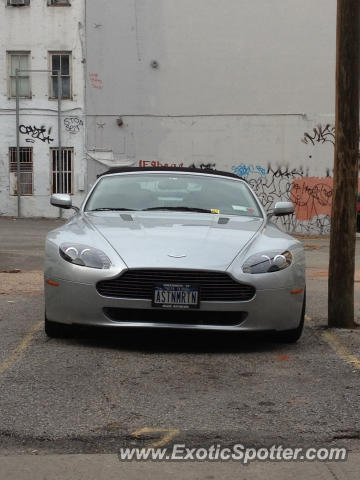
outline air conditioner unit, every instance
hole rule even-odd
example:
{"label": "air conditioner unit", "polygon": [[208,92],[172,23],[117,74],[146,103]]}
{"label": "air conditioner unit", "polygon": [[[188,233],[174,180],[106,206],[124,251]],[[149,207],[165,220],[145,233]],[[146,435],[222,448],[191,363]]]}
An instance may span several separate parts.
{"label": "air conditioner unit", "polygon": [[30,4],[30,0],[8,0],[8,5],[13,6],[25,6]]}

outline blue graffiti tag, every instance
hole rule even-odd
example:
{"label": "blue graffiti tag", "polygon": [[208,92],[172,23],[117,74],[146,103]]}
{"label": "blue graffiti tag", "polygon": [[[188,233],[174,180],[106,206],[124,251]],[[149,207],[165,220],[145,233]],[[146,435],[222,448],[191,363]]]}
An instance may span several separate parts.
{"label": "blue graffiti tag", "polygon": [[240,164],[240,165],[232,167],[233,172],[237,175],[241,177],[247,177],[251,174],[252,175],[260,175],[261,177],[265,177],[266,175],[266,171],[262,166],[258,165],[255,166],[253,165]]}

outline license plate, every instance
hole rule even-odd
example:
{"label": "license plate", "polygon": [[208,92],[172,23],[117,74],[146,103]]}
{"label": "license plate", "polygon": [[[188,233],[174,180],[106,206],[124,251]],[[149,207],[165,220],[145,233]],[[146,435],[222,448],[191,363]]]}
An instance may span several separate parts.
{"label": "license plate", "polygon": [[186,309],[199,307],[199,291],[198,287],[193,285],[173,284],[155,285],[152,305],[155,307],[170,308],[181,308]]}

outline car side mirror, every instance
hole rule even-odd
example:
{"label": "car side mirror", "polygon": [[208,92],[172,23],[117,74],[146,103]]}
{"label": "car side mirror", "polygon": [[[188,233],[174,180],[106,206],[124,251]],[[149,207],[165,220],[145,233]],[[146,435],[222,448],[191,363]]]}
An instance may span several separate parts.
{"label": "car side mirror", "polygon": [[294,213],[294,206],[292,202],[277,202],[274,207],[273,214],[275,216],[280,216],[289,215]]}
{"label": "car side mirror", "polygon": [[57,207],[64,209],[71,209],[72,207],[72,200],[70,195],[68,194],[52,194],[50,198],[50,204]]}

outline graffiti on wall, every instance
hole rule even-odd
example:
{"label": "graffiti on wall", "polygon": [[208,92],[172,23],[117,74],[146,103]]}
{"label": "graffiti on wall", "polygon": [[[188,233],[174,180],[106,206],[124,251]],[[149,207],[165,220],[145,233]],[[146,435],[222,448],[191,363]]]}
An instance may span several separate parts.
{"label": "graffiti on wall", "polygon": [[180,168],[184,167],[184,164],[182,163],[163,163],[159,161],[153,160],[139,160],[138,162],[138,166],[143,168],[146,167],[180,167]]}
{"label": "graffiti on wall", "polygon": [[21,124],[23,125],[19,125],[19,132],[24,135],[30,137],[26,139],[26,142],[35,143],[35,140],[39,140],[44,143],[48,143],[49,144],[55,140],[50,137],[51,132],[52,128],[50,127],[46,130],[45,126],[38,127],[29,125],[25,125]]}
{"label": "graffiti on wall", "polygon": [[[295,215],[282,217],[276,219],[287,231],[308,234],[328,234],[330,230],[330,220],[333,189],[333,183],[329,169],[324,172],[326,176],[319,178],[310,175],[308,167],[305,172],[302,167],[290,169],[285,167],[273,168],[270,164],[266,170],[263,166],[242,164],[232,167],[233,172],[247,180],[260,199],[265,209],[269,211],[277,201],[291,201],[295,208]],[[301,142],[312,147],[328,143],[335,145],[335,128],[333,124],[317,124],[311,131],[304,133]]]}
{"label": "graffiti on wall", "polygon": [[89,79],[90,85],[92,88],[99,89],[103,89],[103,80],[100,78],[98,73],[89,73]]}
{"label": "graffiti on wall", "polygon": [[328,177],[320,179],[315,177],[300,178],[293,182],[291,190],[291,200],[295,204],[296,212],[296,216],[298,220],[309,220],[316,216],[325,215],[329,215],[331,207],[333,189],[332,182],[332,178]]}
{"label": "graffiti on wall", "polygon": [[304,137],[301,139],[302,143],[315,145],[317,143],[324,143],[329,142],[335,145],[335,126],[333,125],[327,124],[323,126],[320,124],[315,127],[311,133],[305,132]]}
{"label": "graffiti on wall", "polygon": [[303,174],[302,170],[294,169],[289,169],[288,167],[274,168],[270,165],[265,169],[264,167],[257,165],[242,165],[232,167],[233,172],[246,180],[256,193],[262,204],[266,210],[269,210],[276,201],[285,200],[290,200],[290,193],[293,180],[297,178],[302,178]]}
{"label": "graffiti on wall", "polygon": [[304,171],[302,167],[291,169],[287,167],[279,167],[275,168],[270,165],[266,168],[252,165],[240,165],[232,167],[233,172],[240,176],[238,172],[242,172],[242,176],[254,190],[265,209],[269,212],[277,201],[290,201],[294,204],[295,210],[295,215],[277,218],[275,221],[288,231],[308,234],[325,234],[329,233],[332,195],[332,179],[329,177],[321,178],[309,177],[309,171]]}
{"label": "graffiti on wall", "polygon": [[65,130],[69,133],[73,135],[77,134],[80,130],[80,126],[84,125],[83,124],[83,121],[77,117],[66,117],[64,120],[64,124]]}
{"label": "graffiti on wall", "polygon": [[203,170],[215,170],[216,168],[216,163],[202,163],[204,162],[198,163],[200,164],[194,162],[190,166],[189,164],[189,168],[197,168]]}
{"label": "graffiti on wall", "polygon": [[303,233],[308,233],[329,234],[330,230],[330,220],[333,189],[333,185],[332,178],[328,177],[323,178],[311,177],[306,177],[296,180],[292,183],[290,199],[293,203],[295,207],[296,225],[296,231]]}
{"label": "graffiti on wall", "polygon": [[266,176],[266,171],[262,166],[258,165],[255,166],[253,165],[240,164],[239,166],[232,167],[233,172],[237,175],[244,178],[249,177],[249,175],[255,175]]}
{"label": "graffiti on wall", "polygon": [[[174,168],[175,167],[182,168],[186,167],[183,162],[177,163],[173,163],[167,162],[163,163],[159,161],[155,160],[139,160],[138,162],[138,166],[141,167],[170,167]],[[216,163],[193,163],[188,166],[188,168],[196,168],[204,170],[215,170],[216,168]]]}

